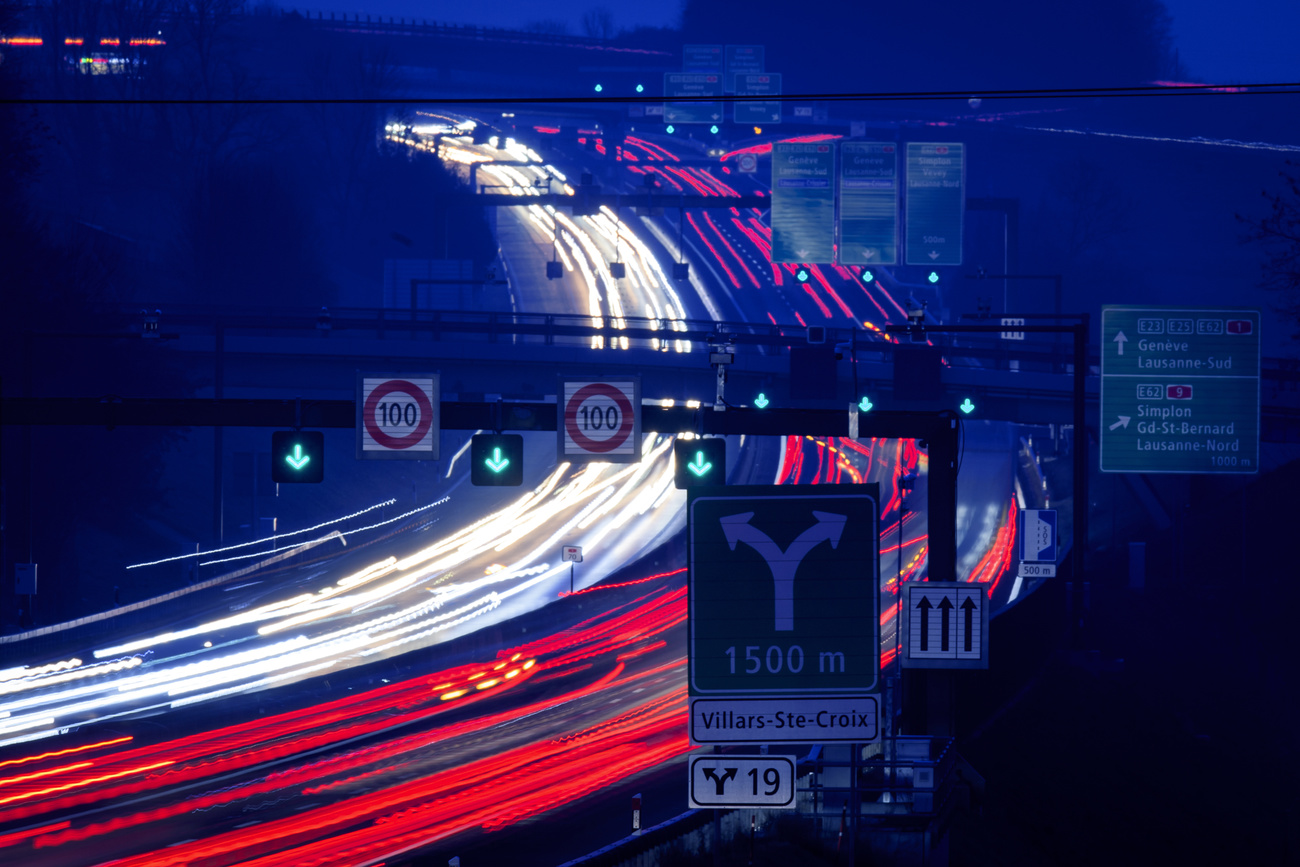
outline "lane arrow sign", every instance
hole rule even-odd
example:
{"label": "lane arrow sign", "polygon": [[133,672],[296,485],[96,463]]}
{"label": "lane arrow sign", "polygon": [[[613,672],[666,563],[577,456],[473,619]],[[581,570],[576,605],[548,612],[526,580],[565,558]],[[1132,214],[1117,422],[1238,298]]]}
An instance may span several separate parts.
{"label": "lane arrow sign", "polygon": [[931,250],[928,255],[932,260],[937,259],[940,254],[936,251]]}
{"label": "lane arrow sign", "polygon": [[755,400],[754,403],[757,408],[762,409],[766,407],[770,402],[770,400],[766,398],[764,393],[760,393]]}
{"label": "lane arrow sign", "polygon": [[1119,331],[1113,339],[1113,340],[1117,345],[1117,351],[1119,356],[1123,356],[1124,352],[1124,345],[1128,339],[1122,331]]}
{"label": "lane arrow sign", "polygon": [[964,629],[964,651],[968,652],[972,651],[972,638],[974,613],[977,606],[970,597],[967,597],[960,607],[965,615]]}
{"label": "lane arrow sign", "polygon": [[974,410],[975,406],[968,397],[964,401],[959,407],[963,412],[969,414]]}
{"label": "lane arrow sign", "polygon": [[294,470],[300,470],[309,463],[311,459],[309,455],[302,455],[302,444],[295,444],[293,455],[286,455],[285,460]]}
{"label": "lane arrow sign", "polygon": [[501,449],[498,447],[493,449],[493,456],[484,460],[485,465],[495,473],[499,473],[507,467],[510,463],[509,459],[501,457]]}
{"label": "lane arrow sign", "polygon": [[917,606],[921,611],[920,638],[920,650],[923,652],[928,651],[929,625],[929,612],[933,606],[929,601],[927,597],[923,596],[920,602]]}
{"label": "lane arrow sign", "polygon": [[944,596],[938,606],[941,611],[941,651],[945,652],[949,651],[949,643],[950,615],[954,605],[948,597]]}
{"label": "lane arrow sign", "polygon": [[1130,416],[1118,415],[1119,420],[1109,426],[1109,430],[1114,430],[1121,427],[1126,429],[1131,418]]}
{"label": "lane arrow sign", "polygon": [[703,451],[697,451],[694,460],[687,464],[688,469],[697,477],[705,475],[712,467],[711,462],[705,462]]}
{"label": "lane arrow sign", "polygon": [[797,255],[798,255],[802,258],[807,256],[809,251],[805,249],[801,249],[796,251]]}
{"label": "lane arrow sign", "polygon": [[874,405],[867,396],[863,396],[858,405],[860,411],[867,412],[871,410]]}

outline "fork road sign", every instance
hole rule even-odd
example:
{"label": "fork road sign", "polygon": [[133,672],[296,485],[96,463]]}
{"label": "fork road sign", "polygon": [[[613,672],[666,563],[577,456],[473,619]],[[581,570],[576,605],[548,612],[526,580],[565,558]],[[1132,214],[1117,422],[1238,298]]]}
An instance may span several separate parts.
{"label": "fork road sign", "polygon": [[689,764],[689,807],[693,809],[708,808],[756,807],[791,809],[795,808],[795,762],[793,756],[777,755],[698,755],[691,757]]}
{"label": "fork road sign", "polygon": [[776,697],[853,697],[877,691],[879,670],[878,487],[870,485],[828,485],[824,486],[740,486],[691,488],[688,493],[689,639],[689,687],[691,696]]}

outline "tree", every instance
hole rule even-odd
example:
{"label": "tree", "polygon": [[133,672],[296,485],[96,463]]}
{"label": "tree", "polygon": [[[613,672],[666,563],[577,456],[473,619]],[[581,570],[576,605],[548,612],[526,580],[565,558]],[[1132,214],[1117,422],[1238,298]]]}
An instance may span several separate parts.
{"label": "tree", "polygon": [[[1260,192],[1268,203],[1268,213],[1262,217],[1250,217],[1237,213],[1235,218],[1248,227],[1242,243],[1257,243],[1262,247],[1265,257],[1261,265],[1261,287],[1278,292],[1282,297],[1280,310],[1300,326],[1300,171],[1300,162],[1286,160],[1286,169],[1279,171],[1279,176],[1283,179],[1282,190],[1274,193]],[[1300,331],[1292,336],[1300,339]]]}
{"label": "tree", "polygon": [[582,25],[584,33],[588,37],[606,40],[612,39],[616,34],[613,14],[606,6],[590,8],[582,17]]}

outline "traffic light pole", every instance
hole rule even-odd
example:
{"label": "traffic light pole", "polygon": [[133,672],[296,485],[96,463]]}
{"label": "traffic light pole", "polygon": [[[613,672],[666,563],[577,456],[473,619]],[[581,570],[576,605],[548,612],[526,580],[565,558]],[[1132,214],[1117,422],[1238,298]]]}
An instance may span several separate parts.
{"label": "traffic light pole", "polygon": [[[1031,324],[1014,326],[1017,331],[1029,333],[1070,334],[1073,339],[1073,369],[1072,410],[1074,433],[1072,464],[1074,488],[1074,505],[1071,516],[1072,536],[1071,550],[1072,596],[1068,601],[1075,641],[1079,641],[1086,626],[1086,607],[1090,597],[1087,578],[1085,557],[1089,528],[1089,449],[1085,418],[1086,404],[1087,349],[1090,329],[1090,314],[1016,314],[1019,319],[1074,319],[1072,324],[1037,325]],[[999,333],[1007,330],[1008,325],[923,325],[924,331],[948,334],[970,333],[975,334]],[[888,325],[885,332],[899,334],[911,333],[912,325]]]}

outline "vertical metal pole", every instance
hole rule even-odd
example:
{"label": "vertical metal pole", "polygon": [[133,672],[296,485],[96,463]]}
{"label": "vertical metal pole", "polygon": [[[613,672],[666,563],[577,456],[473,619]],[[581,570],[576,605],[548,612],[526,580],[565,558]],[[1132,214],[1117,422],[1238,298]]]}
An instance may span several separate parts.
{"label": "vertical metal pole", "polygon": [[856,861],[856,834],[859,821],[860,808],[859,799],[859,774],[858,765],[860,746],[853,742],[850,746],[850,808],[851,812],[848,825],[848,864],[853,867]]}
{"label": "vertical metal pole", "polygon": [[[1088,541],[1089,477],[1088,439],[1085,425],[1087,352],[1090,327],[1090,316],[1084,313],[1081,320],[1074,325],[1073,336],[1074,375],[1073,380],[1073,413],[1074,435],[1073,469],[1075,498],[1072,513],[1073,532],[1072,551],[1072,570],[1077,592],[1081,592],[1086,570],[1085,551]],[[1081,627],[1084,616],[1081,608],[1076,623]]]}
{"label": "vertical metal pole", "polygon": [[[224,540],[223,462],[224,428],[218,424],[214,429],[214,474],[213,531],[216,541],[221,544]],[[214,384],[214,398],[219,401],[223,398],[224,388],[224,327],[218,319],[214,326],[215,371]]]}

